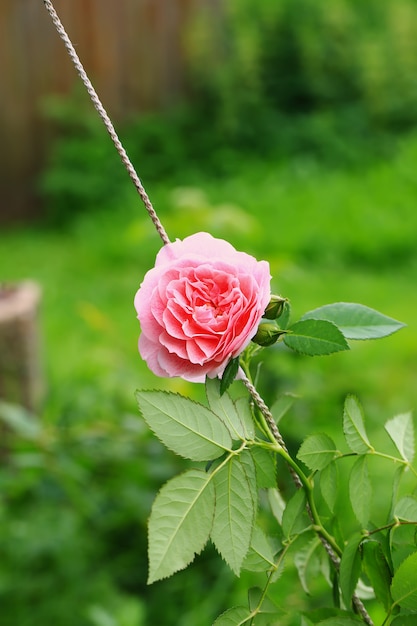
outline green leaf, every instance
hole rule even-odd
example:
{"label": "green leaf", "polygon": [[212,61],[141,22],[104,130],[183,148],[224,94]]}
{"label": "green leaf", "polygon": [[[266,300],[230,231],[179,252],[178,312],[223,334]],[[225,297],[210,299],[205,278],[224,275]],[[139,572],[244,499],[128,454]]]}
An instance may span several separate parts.
{"label": "green leaf", "polygon": [[340,351],[349,349],[346,339],[336,325],[331,322],[323,320],[308,319],[297,322],[289,328],[290,332],[284,336],[284,343],[290,348],[297,352],[310,356],[326,355]]}
{"label": "green leaf", "polygon": [[149,571],[148,584],[167,577],[180,570],[185,568],[204,547],[209,537],[212,525],[215,505],[215,492],[211,475],[201,471],[192,469],[172,479],[161,488],[154,502],[149,521]]}
{"label": "green leaf", "polygon": [[251,450],[245,449],[240,454],[239,458],[242,465],[244,469],[248,483],[250,493],[252,498],[253,504],[254,513],[258,512],[257,511],[258,503],[258,489],[256,471],[254,460],[251,453]]}
{"label": "green leaf", "polygon": [[362,409],[357,399],[350,394],[345,401],[343,419],[343,430],[347,444],[352,451],[358,454],[364,454],[373,449],[369,442],[365,429],[363,417]]}
{"label": "green leaf", "polygon": [[390,626],[416,626],[416,619],[414,615],[401,615],[397,617],[390,623]]}
{"label": "green leaf", "polygon": [[322,470],[335,458],[336,448],[335,444],[329,436],[325,434],[315,434],[306,438],[299,449],[297,456],[307,467],[313,471]]}
{"label": "green leaf", "polygon": [[276,614],[279,610],[281,615],[283,613],[272,600],[265,595],[265,590],[258,587],[251,587],[248,591],[248,602],[250,610],[254,611],[257,610],[261,613],[266,614]]}
{"label": "green leaf", "polygon": [[269,488],[268,491],[268,499],[271,509],[273,515],[280,525],[282,525],[282,521],[283,515],[286,505],[286,503],[283,498],[281,494],[277,488]]}
{"label": "green leaf", "polygon": [[276,399],[271,408],[271,412],[277,425],[289,410],[297,397],[294,394],[286,393],[281,395]]}
{"label": "green leaf", "polygon": [[220,394],[223,395],[234,381],[238,372],[239,366],[239,356],[230,360],[225,369],[222,376],[220,383]]}
{"label": "green leaf", "polygon": [[359,622],[359,624],[363,624],[363,622],[350,616],[344,617],[332,617],[317,623],[317,626],[357,626]]}
{"label": "green leaf", "polygon": [[360,340],[375,339],[387,336],[395,332],[406,325],[379,312],[361,304],[340,302],[320,307],[305,314],[302,319],[311,319],[326,320],[334,323],[341,331],[347,339]]}
{"label": "green leaf", "polygon": [[256,616],[253,623],[260,626],[272,626],[272,624],[279,624],[279,620],[285,614],[282,610],[278,608],[272,600],[266,596],[264,590],[257,587],[250,588],[248,593],[249,607],[252,612],[256,612]]}
{"label": "green leaf", "polygon": [[243,427],[244,437],[247,440],[253,440],[255,436],[255,427],[254,420],[251,408],[247,397],[241,397],[236,400],[235,403],[236,410],[238,414]]}
{"label": "green leaf", "polygon": [[274,552],[270,543],[267,537],[261,528],[257,525],[255,525],[252,536],[249,550],[242,565],[242,569],[255,572],[264,572],[269,570],[275,566],[274,556]]}
{"label": "green leaf", "polygon": [[210,409],[216,415],[225,423],[229,430],[233,440],[245,438],[245,431],[241,419],[231,398],[227,393],[220,395],[220,383],[219,379],[211,379],[206,376],[205,390]]}
{"label": "green leaf", "polygon": [[417,522],[417,498],[414,496],[405,496],[397,502],[394,508],[394,514],[398,519],[410,522]]}
{"label": "green leaf", "polygon": [[389,542],[389,551],[388,555],[392,562],[392,567],[395,572],[404,560],[415,552],[416,536],[416,528],[414,524],[403,524],[401,525],[395,525],[390,529],[388,538]]}
{"label": "green leaf", "polygon": [[328,626],[339,623],[351,625],[350,624],[364,623],[357,618],[352,616],[352,614],[346,611],[336,608],[322,608],[318,609],[314,609],[307,612],[305,614],[309,619],[311,624],[321,624],[325,623]]}
{"label": "green leaf", "polygon": [[318,537],[315,537],[294,555],[294,562],[297,569],[301,584],[305,592],[308,594],[310,593],[310,581],[316,579],[320,571],[320,560],[318,550],[321,546],[321,543]]}
{"label": "green leaf", "polygon": [[411,411],[407,413],[400,414],[387,421],[385,425],[385,429],[389,435],[400,454],[402,458],[410,463],[412,463],[414,456],[414,430]]}
{"label": "green leaf", "polygon": [[348,542],[342,554],[340,566],[340,574],[339,578],[343,601],[346,607],[350,609],[353,594],[355,590],[359,577],[361,566],[361,562],[359,550],[359,546],[363,538],[360,533],[355,533]]}
{"label": "green leaf", "polygon": [[251,614],[248,608],[237,606],[229,609],[221,615],[216,619],[212,626],[241,626],[245,624],[249,624],[250,616]]}
{"label": "green leaf", "polygon": [[366,456],[360,456],[353,465],[349,479],[349,494],[353,512],[364,529],[369,522],[371,501],[372,499],[372,488],[370,482]]}
{"label": "green leaf", "polygon": [[306,528],[308,524],[306,524],[305,515],[306,499],[305,493],[303,489],[298,489],[288,502],[283,513],[282,520],[282,527],[284,535],[287,537],[297,534],[302,530]]}
{"label": "green leaf", "polygon": [[376,598],[384,607],[388,613],[392,603],[390,588],[392,575],[387,561],[384,555],[381,544],[376,540],[363,541],[361,548],[362,560],[362,567],[374,590]]}
{"label": "green leaf", "polygon": [[400,483],[405,471],[407,469],[405,465],[401,465],[397,467],[394,473],[392,487],[391,498],[391,505],[390,509],[389,518],[392,518],[394,515],[394,511],[396,504],[399,491]]}
{"label": "green leaf", "polygon": [[275,460],[271,453],[267,450],[258,446],[251,446],[250,451],[255,465],[257,484],[259,488],[273,488],[276,484],[276,475]]}
{"label": "green leaf", "polygon": [[215,516],[211,533],[211,538],[217,549],[236,575],[239,575],[243,560],[247,554],[250,544],[255,512],[255,507],[246,469],[238,457],[231,457],[230,461],[217,471],[214,479],[216,498]]}
{"label": "green leaf", "polygon": [[320,473],[319,480],[320,489],[323,497],[331,513],[333,513],[338,493],[338,487],[339,483],[338,478],[338,468],[336,463],[332,462],[325,467]]}
{"label": "green leaf", "polygon": [[223,422],[212,412],[202,405],[180,395],[169,392],[157,391],[136,391],[136,398],[142,415],[150,428],[166,447],[183,457],[198,461],[211,460],[219,457],[226,451],[230,450],[232,443],[229,431]]}
{"label": "green leaf", "polygon": [[248,622],[248,624],[259,626],[275,626],[278,624],[282,623],[283,611],[275,610],[275,612],[271,612],[269,611],[265,613],[263,611],[263,605],[257,613],[255,617],[252,622]]}
{"label": "green leaf", "polygon": [[410,612],[417,613],[417,578],[416,574],[417,568],[417,551],[403,561],[396,572],[393,578],[391,588],[391,593],[396,605]]}

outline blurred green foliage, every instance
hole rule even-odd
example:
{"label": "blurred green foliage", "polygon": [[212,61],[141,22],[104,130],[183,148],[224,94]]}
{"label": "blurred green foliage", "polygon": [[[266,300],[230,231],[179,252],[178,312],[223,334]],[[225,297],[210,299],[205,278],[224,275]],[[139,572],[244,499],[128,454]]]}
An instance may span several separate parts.
{"label": "blurred green foliage", "polygon": [[[270,403],[283,390],[300,396],[282,430],[294,450],[304,435],[326,429],[337,441],[344,395],[357,392],[364,405],[374,440],[388,417],[416,405],[415,369],[417,293],[416,204],[417,115],[417,2],[410,0],[281,0],[230,0],[222,5],[222,16],[212,10],[193,19],[187,40],[190,78],[187,103],[163,115],[151,114],[122,126],[121,137],[172,240],[202,229],[227,239],[236,246],[270,262],[274,291],[290,298],[296,315],[337,299],[362,302],[410,325],[397,336],[366,346],[356,343],[351,353],[315,360],[290,355],[278,347],[266,352],[262,369],[263,393]],[[105,132],[82,95],[65,102],[50,99],[44,112],[55,120],[56,132],[47,169],[39,183],[48,208],[46,223],[0,234],[1,280],[37,279],[43,287],[42,319],[48,394],[32,434],[9,421],[0,474],[0,584],[1,626],[51,624],[62,626],[206,626],[224,608],[239,603],[249,580],[236,581],[212,551],[205,552],[190,570],[147,589],[146,520],[155,491],[179,466],[145,430],[137,415],[133,397],[135,388],[167,388],[200,399],[203,391],[180,380],[155,380],[138,356],[136,343],[139,330],[133,307],[133,296],[161,244]],[[277,587],[277,602],[295,612],[306,602],[293,579]]]}
{"label": "blurred green foliage", "polygon": [[[271,141],[271,136],[264,132],[270,130],[273,140],[280,141],[280,132],[273,128],[277,113],[288,115],[292,118],[315,112],[331,112],[337,117],[353,109],[356,125],[366,124],[370,130],[395,129],[405,128],[415,124],[417,119],[417,86],[415,78],[417,69],[417,3],[413,0],[335,0],[330,3],[323,0],[270,0],[260,3],[249,0],[230,0],[223,4],[220,13],[216,6],[207,5],[204,12],[199,12],[191,27],[188,40],[192,87],[196,102],[207,115],[209,126],[242,143]],[[357,130],[354,123],[351,132]]]}
{"label": "blurred green foliage", "polygon": [[[238,167],[243,153],[257,157],[280,159],[297,158],[317,160],[332,168],[346,166],[361,169],[370,159],[390,157],[398,137],[415,127],[417,120],[417,2],[413,0],[333,0],[330,4],[324,0],[266,0],[261,3],[251,0],[230,0],[220,5],[210,3],[199,9],[191,20],[184,39],[188,86],[182,102],[160,114],[150,113],[124,122],[119,129],[123,141],[145,184],[163,178],[181,180],[193,170],[197,177],[201,170],[220,176],[228,176]],[[44,114],[54,122],[55,129],[46,170],[40,181],[40,190],[45,200],[49,222],[58,225],[70,221],[75,214],[124,200],[127,178],[118,162],[119,158],[84,92],[77,90],[71,100],[49,99],[43,104]]]}
{"label": "blurred green foliage", "polygon": [[[8,424],[8,431],[3,431],[2,450],[0,525],[1,530],[0,599],[2,610],[0,624],[37,625],[41,623],[68,626],[139,626],[152,623],[196,624],[203,602],[194,603],[212,579],[214,585],[220,567],[212,551],[205,555],[203,568],[195,568],[191,574],[169,586],[163,583],[147,588],[147,539],[146,520],[153,498],[160,484],[178,470],[178,463],[174,456],[166,455],[162,448],[149,434],[137,414],[121,413],[121,407],[100,420],[93,411],[71,421],[60,416],[55,423],[42,423],[38,418],[13,405],[0,402],[0,420]],[[232,574],[223,572],[223,581],[230,580],[223,591],[218,590],[217,601],[225,601]],[[215,609],[207,599],[206,616]]]}

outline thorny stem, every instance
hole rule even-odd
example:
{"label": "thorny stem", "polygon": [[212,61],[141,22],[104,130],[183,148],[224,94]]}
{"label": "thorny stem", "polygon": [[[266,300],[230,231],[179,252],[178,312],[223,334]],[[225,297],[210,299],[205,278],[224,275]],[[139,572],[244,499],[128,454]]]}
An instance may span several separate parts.
{"label": "thorny stem", "polygon": [[[249,369],[243,362],[240,369],[240,377],[253,399],[263,418],[263,422],[267,427],[268,435],[272,442],[277,443],[276,450],[286,461],[289,467],[292,478],[297,488],[303,488],[306,494],[307,500],[307,511],[315,527],[322,544],[328,555],[336,571],[339,571],[340,565],[340,558],[342,551],[334,539],[323,526],[316,508],[314,499],[312,486],[309,480],[299,466],[291,457],[276,423],[268,407],[260,395],[251,381]],[[355,592],[352,598],[352,602],[356,612],[368,626],[375,626],[365,607]]]}
{"label": "thorny stem", "polygon": [[164,244],[170,243],[168,236],[146,192],[140,179],[121,142],[109,117],[96,92],[77,54],[73,45],[60,20],[55,10],[51,0],[43,0],[45,7],[49,14],[56,29],[66,48],[70,58],[74,65],[86,89],[95,108],[104,124],[107,131],[143,203],[158,233]]}

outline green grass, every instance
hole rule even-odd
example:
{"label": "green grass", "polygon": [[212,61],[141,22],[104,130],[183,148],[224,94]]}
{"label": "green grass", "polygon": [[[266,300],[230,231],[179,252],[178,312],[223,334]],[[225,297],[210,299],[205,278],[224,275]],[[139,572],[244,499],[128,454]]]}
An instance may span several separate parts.
{"label": "green grass", "polygon": [[[372,163],[360,170],[332,169],[312,160],[295,159],[290,162],[241,162],[229,176],[217,178],[185,171],[180,184],[165,180],[149,186],[148,191],[172,240],[203,229],[231,241],[236,247],[270,261],[274,291],[290,298],[295,317],[324,304],[340,300],[360,302],[407,323],[407,328],[396,335],[377,342],[353,343],[351,352],[315,359],[297,357],[279,349],[271,349],[265,363],[264,393],[270,402],[278,392],[290,390],[302,396],[295,406],[292,419],[281,426],[291,445],[297,446],[304,435],[324,429],[339,438],[343,400],[347,393],[357,393],[364,405],[371,434],[379,441],[383,423],[396,412],[402,412],[416,406],[415,357],[417,350],[417,294],[414,286],[417,278],[417,190],[413,175],[417,158],[417,135],[411,135],[399,145],[391,160]],[[95,210],[78,216],[65,232],[29,227],[0,234],[1,281],[37,280],[44,290],[40,315],[47,390],[42,416],[46,424],[98,429],[111,423],[101,444],[120,473],[111,484],[98,473],[97,489],[118,491],[125,483],[120,452],[113,458],[108,448],[124,434],[123,419],[137,415],[133,394],[136,388],[167,388],[200,398],[202,389],[179,380],[157,379],[149,372],[137,353],[138,324],[133,307],[134,295],[161,244],[137,196],[128,188],[117,206],[102,212]],[[170,467],[157,474],[165,454],[144,435],[146,450],[140,442],[131,455],[144,454],[156,483],[163,480]],[[181,624],[206,624],[206,617],[196,615],[201,589],[192,586]],[[166,624],[179,623],[175,605],[178,588],[175,582],[163,584],[173,618],[166,616]],[[226,576],[228,590],[242,603],[244,586],[238,584],[233,590]],[[147,495],[138,517],[145,521],[153,491]],[[87,491],[95,483],[95,469],[85,483]],[[216,566],[209,560],[211,580],[216,581]],[[157,591],[142,591],[143,597],[156,599]],[[229,601],[218,591],[219,608]],[[87,530],[87,541],[93,541]]]}
{"label": "green grass", "polygon": [[[329,170],[315,162],[261,163],[242,164],[231,177],[214,179],[184,175],[184,187],[161,183],[148,190],[172,240],[202,229],[228,239],[236,246],[270,262],[273,278],[273,289],[291,299],[295,314],[337,300],[359,301],[407,323],[409,327],[398,335],[373,345],[357,346],[352,354],[315,361],[314,368],[334,370],[337,379],[337,364],[350,371],[356,387],[359,371],[366,370],[370,386],[381,380],[383,396],[407,397],[407,384],[412,404],[415,400],[410,364],[417,339],[414,318],[416,299],[414,282],[417,271],[417,213],[415,209],[416,187],[412,174],[417,157],[417,136],[404,141],[392,161],[377,163],[361,171]],[[40,281],[43,290],[42,319],[46,364],[50,392],[84,383],[101,386],[104,378],[107,387],[130,396],[136,386],[167,386],[183,389],[182,382],[158,380],[149,374],[137,355],[136,341],[139,330],[132,304],[134,294],[160,246],[160,241],[134,192],[129,192],[120,204],[105,212],[94,211],[79,217],[65,233],[32,228],[1,234],[0,239],[0,265],[4,282],[30,278]]]}

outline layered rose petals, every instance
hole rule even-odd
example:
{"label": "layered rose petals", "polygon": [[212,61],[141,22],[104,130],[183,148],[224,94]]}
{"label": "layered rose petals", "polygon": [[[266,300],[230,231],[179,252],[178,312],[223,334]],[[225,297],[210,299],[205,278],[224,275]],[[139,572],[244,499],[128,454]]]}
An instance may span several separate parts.
{"label": "layered rose petals", "polygon": [[135,297],[135,306],[141,326],[139,349],[141,356],[156,375],[164,377],[178,376],[190,381],[204,382],[206,375],[212,378],[221,375],[230,359],[240,354],[256,332],[257,327],[270,298],[270,283],[269,264],[264,261],[259,262],[250,255],[237,251],[226,241],[214,238],[207,233],[198,233],[183,240],[165,245],[157,255],[155,267],[148,272]]}

